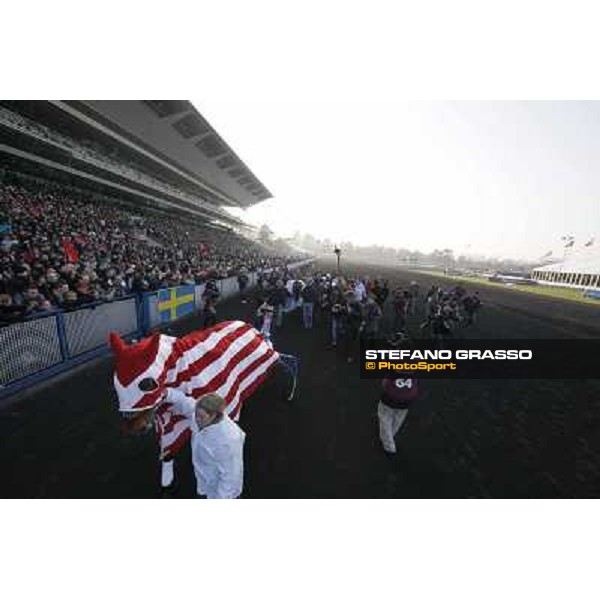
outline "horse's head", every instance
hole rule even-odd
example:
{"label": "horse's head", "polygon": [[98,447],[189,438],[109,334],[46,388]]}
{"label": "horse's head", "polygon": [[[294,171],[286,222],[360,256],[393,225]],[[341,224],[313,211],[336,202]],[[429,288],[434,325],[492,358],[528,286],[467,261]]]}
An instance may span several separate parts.
{"label": "horse's head", "polygon": [[148,409],[139,411],[124,413],[126,412],[121,413],[123,417],[121,424],[121,432],[132,435],[141,435],[147,433],[153,429],[154,409]]}
{"label": "horse's head", "polygon": [[173,344],[176,338],[156,333],[132,345],[127,345],[117,333],[111,333],[109,339],[115,358],[114,386],[117,393],[120,411],[125,413],[149,409],[156,406],[163,394],[169,357],[171,357]]}

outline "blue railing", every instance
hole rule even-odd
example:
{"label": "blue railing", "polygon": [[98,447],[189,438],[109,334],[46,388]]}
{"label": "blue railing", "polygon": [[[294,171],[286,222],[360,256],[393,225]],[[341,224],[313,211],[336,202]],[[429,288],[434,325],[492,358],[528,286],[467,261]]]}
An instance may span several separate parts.
{"label": "blue railing", "polygon": [[59,372],[70,369],[75,365],[100,355],[108,349],[106,342],[109,331],[118,331],[125,337],[133,337],[138,334],[138,299],[131,296],[108,302],[82,306],[74,310],[65,311],[59,310],[43,314],[33,315],[28,319],[0,328],[0,399],[32,384],[43,380]]}

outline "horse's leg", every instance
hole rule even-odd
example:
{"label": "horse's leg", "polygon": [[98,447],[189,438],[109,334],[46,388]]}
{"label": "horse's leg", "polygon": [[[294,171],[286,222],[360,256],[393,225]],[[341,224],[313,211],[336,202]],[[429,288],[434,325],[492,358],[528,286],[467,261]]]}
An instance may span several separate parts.
{"label": "horse's leg", "polygon": [[161,461],[161,486],[164,488],[169,487],[173,483],[174,477],[174,466],[173,459],[169,461]]}

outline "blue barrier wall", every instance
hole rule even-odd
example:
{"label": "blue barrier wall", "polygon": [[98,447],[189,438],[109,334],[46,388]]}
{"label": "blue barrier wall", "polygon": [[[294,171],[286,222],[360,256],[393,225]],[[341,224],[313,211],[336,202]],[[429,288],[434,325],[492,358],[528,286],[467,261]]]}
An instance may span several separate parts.
{"label": "blue barrier wall", "polygon": [[3,388],[15,381],[34,374],[61,363],[64,359],[58,332],[57,315],[18,323],[0,329],[0,384]]}
{"label": "blue barrier wall", "polygon": [[111,302],[88,306],[69,312],[55,312],[0,328],[0,399],[31,385],[39,382],[108,351],[107,342],[110,331],[118,331],[125,339],[138,335],[139,313],[136,297],[128,297]]}
{"label": "blue barrier wall", "polygon": [[101,304],[90,308],[84,308],[72,312],[64,313],[61,317],[64,321],[64,331],[69,357],[74,357],[99,347],[105,345],[110,331],[119,332],[123,337],[138,332],[137,306],[135,297],[120,301]]}

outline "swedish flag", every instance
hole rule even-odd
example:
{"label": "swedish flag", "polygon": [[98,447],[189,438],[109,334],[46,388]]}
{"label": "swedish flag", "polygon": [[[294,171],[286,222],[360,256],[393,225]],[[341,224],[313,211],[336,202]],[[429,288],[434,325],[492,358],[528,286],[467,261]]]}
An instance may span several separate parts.
{"label": "swedish flag", "polygon": [[185,315],[190,313],[194,310],[195,306],[194,286],[180,286],[175,288],[165,289],[158,291],[158,311],[160,315],[160,321],[163,323],[173,321]]}

